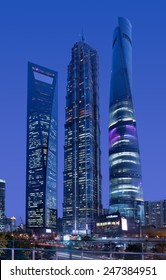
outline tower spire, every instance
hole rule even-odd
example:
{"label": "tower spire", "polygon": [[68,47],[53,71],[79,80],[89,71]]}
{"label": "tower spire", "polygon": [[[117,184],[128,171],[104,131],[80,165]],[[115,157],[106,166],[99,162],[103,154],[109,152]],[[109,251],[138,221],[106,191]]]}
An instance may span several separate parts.
{"label": "tower spire", "polygon": [[85,42],[85,40],[84,31],[82,27],[81,37],[81,41],[84,42]]}

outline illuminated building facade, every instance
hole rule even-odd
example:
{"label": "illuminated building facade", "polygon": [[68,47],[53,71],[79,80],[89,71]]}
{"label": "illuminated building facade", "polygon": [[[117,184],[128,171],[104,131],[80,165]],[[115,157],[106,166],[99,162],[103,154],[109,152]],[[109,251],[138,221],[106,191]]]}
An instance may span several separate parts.
{"label": "illuminated building facade", "polygon": [[89,233],[93,231],[93,224],[95,227],[95,220],[101,213],[102,208],[101,201],[101,183],[100,160],[100,138],[99,115],[98,77],[98,53],[82,40],[74,45],[72,49],[72,58],[68,68],[67,90],[66,101],[65,143],[64,148],[64,201],[63,208],[64,232],[69,233]]}
{"label": "illuminated building facade", "polygon": [[110,94],[109,125],[109,155],[110,177],[110,212],[120,211],[121,216],[127,217],[129,229],[134,229],[139,224],[144,222],[144,209],[143,200],[142,183],[141,170],[140,157],[136,124],[132,98],[132,43],[131,24],[126,18],[119,18],[119,25],[114,32],[112,50],[112,69]]}
{"label": "illuminated building facade", "polygon": [[36,232],[44,232],[42,233],[53,231],[56,229],[57,212],[57,107],[58,109],[57,100],[57,72],[51,70],[32,63],[28,63],[28,91],[27,114],[27,154],[26,177],[26,227],[32,229]]}
{"label": "illuminated building facade", "polygon": [[100,237],[111,237],[122,236],[122,224],[121,220],[122,220],[119,212],[118,211],[115,213],[113,213],[109,215],[103,215],[98,218],[96,224],[96,234]]}
{"label": "illuminated building facade", "polygon": [[5,223],[6,225],[5,216],[5,188],[6,182],[4,180],[0,179],[0,232],[4,232],[5,230]]}
{"label": "illuminated building facade", "polygon": [[160,200],[158,201],[145,201],[144,204],[145,223],[145,226],[151,225],[156,227],[157,228],[162,227],[166,227],[166,200]]}
{"label": "illuminated building facade", "polygon": [[16,219],[13,215],[13,217],[9,218],[6,217],[6,230],[7,232],[11,232],[15,231],[17,227],[16,224]]}

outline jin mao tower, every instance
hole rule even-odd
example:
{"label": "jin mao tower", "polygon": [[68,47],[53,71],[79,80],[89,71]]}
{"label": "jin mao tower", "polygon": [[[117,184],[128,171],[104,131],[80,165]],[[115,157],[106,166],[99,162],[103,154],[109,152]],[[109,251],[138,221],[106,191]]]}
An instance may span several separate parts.
{"label": "jin mao tower", "polygon": [[81,41],[76,43],[72,49],[72,57],[68,67],[66,106],[65,136],[64,155],[64,202],[63,206],[64,232],[72,233],[92,233],[96,218],[100,215],[102,207],[101,202],[101,188],[100,151],[99,102],[98,69],[98,57],[97,52],[84,42],[83,37]]}

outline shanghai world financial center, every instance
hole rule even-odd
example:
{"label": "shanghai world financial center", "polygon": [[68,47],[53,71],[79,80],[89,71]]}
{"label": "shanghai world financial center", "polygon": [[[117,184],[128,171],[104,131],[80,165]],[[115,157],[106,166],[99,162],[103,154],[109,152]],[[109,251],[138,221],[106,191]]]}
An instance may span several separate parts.
{"label": "shanghai world financial center", "polygon": [[[101,164],[100,135],[99,90],[99,64],[97,51],[90,47],[82,36],[81,40],[74,44],[67,73],[67,86],[65,116],[64,164],[63,209],[63,232],[71,234],[95,234],[95,225],[98,219],[102,214],[102,187]],[[112,67],[110,97],[109,117],[109,159],[110,173],[109,177],[110,189],[110,197],[109,214],[117,212],[127,219],[129,229],[134,229],[135,225],[143,221],[143,201],[140,157],[135,117],[132,96],[132,50],[131,23],[126,18],[119,18],[119,25],[115,30],[113,38],[112,55]],[[58,137],[58,109],[57,72],[51,70],[29,62],[28,67],[28,94],[27,117],[27,152],[26,185],[26,227],[36,232],[46,232],[57,231],[57,194],[59,186],[57,181],[58,167]],[[104,139],[107,145],[108,139]]]}
{"label": "shanghai world financial center", "polygon": [[26,191],[26,227],[32,229],[37,232],[45,232],[46,229],[56,229],[57,213],[57,106],[57,72],[45,68],[28,62],[28,79],[27,126],[27,148]]}

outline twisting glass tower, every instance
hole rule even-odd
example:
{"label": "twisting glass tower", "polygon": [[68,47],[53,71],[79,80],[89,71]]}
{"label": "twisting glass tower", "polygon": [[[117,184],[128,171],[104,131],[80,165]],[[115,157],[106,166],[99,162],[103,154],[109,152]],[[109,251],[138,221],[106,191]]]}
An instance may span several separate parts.
{"label": "twisting glass tower", "polygon": [[132,98],[132,43],[131,24],[126,18],[119,18],[119,25],[114,32],[112,50],[112,70],[110,96],[110,107],[109,112],[110,116],[109,123],[109,154],[110,176],[110,212],[119,211],[123,216],[127,217],[130,229],[134,228],[137,223],[143,222],[143,202],[142,181],[141,172],[140,157],[137,133],[136,124]]}
{"label": "twisting glass tower", "polygon": [[27,156],[26,179],[26,227],[32,229],[37,232],[50,232],[56,230],[57,208],[57,133],[57,107],[58,109],[57,100],[57,72],[51,70],[35,64],[28,63],[28,93],[27,116]]}
{"label": "twisting glass tower", "polygon": [[101,183],[100,160],[100,139],[99,116],[98,76],[98,53],[82,40],[74,45],[72,49],[72,58],[68,68],[66,107],[65,137],[64,154],[64,201],[63,208],[64,232],[84,233],[88,233],[92,232],[96,217],[101,214]]}

